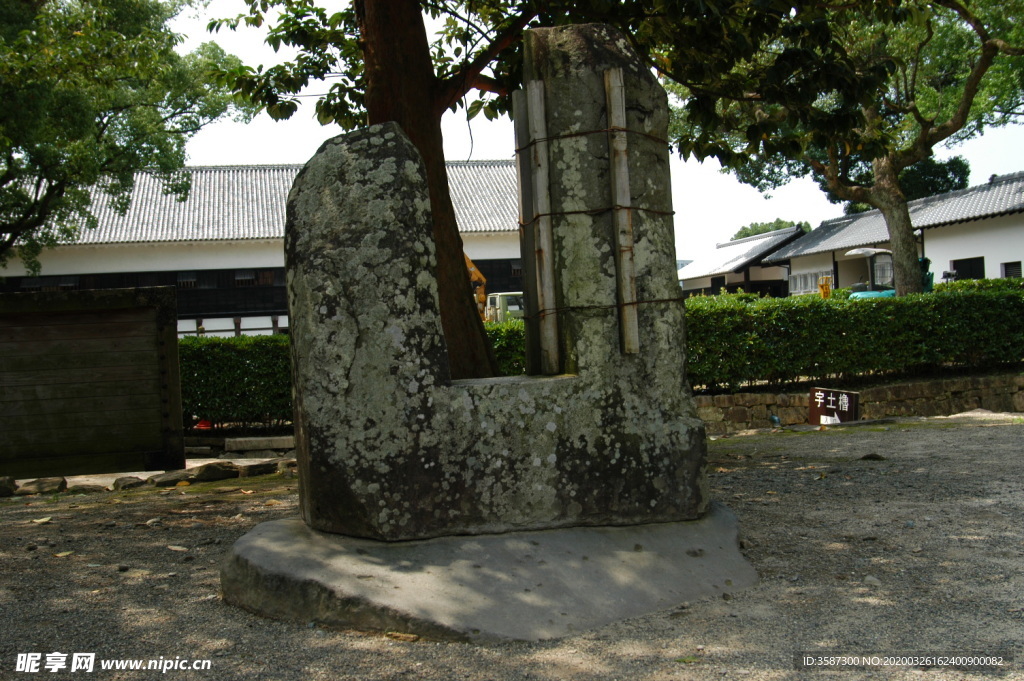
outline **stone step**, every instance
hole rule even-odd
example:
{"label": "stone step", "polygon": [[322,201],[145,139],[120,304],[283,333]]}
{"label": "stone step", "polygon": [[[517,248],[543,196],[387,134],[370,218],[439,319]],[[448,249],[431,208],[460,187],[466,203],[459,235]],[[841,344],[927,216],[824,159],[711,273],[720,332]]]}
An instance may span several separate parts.
{"label": "stone step", "polygon": [[286,436],[252,437],[242,438],[232,438],[224,440],[224,448],[226,452],[237,451],[266,450],[289,450],[295,447],[294,440],[294,436],[288,435]]}

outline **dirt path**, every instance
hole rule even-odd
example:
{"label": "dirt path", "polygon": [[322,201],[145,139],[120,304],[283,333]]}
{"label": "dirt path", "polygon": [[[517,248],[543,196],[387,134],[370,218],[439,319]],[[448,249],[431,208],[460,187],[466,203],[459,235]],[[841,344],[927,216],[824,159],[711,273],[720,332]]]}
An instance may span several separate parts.
{"label": "dirt path", "polygon": [[[713,494],[739,514],[746,554],[761,574],[761,585],[723,599],[705,599],[556,642],[485,647],[403,640],[264,620],[221,603],[218,597],[218,564],[230,543],[260,521],[296,515],[296,480],[273,477],[202,484],[171,490],[0,500],[0,678],[366,680],[486,680],[535,679],[612,680],[859,678],[938,680],[993,677],[949,668],[867,668],[813,672],[794,669],[794,653],[827,651],[842,655],[1017,655],[997,678],[1024,679],[1024,419],[1019,415],[976,414],[800,433],[765,433],[710,442]],[[99,660],[211,660],[208,671],[103,671]],[[95,654],[95,673],[48,672],[41,666],[51,652]],[[40,673],[14,672],[19,653],[41,653]]]}

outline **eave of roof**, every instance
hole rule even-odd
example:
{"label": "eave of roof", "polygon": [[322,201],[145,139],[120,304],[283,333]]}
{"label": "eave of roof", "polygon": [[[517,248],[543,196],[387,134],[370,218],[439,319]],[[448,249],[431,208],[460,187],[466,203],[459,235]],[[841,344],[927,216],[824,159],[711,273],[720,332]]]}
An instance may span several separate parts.
{"label": "eave of roof", "polygon": [[[1001,176],[995,176],[986,184],[908,202],[912,225],[917,229],[929,229],[1024,212],[1024,171]],[[765,262],[779,262],[797,257],[884,243],[890,239],[884,218],[878,209],[864,213],[827,220],[817,228],[766,258]]]}
{"label": "eave of roof", "polygon": [[797,226],[747,237],[739,240],[717,244],[715,252],[698,258],[678,270],[678,279],[689,280],[741,271],[745,268],[758,263],[775,250],[797,238],[802,232]]}
{"label": "eave of roof", "polygon": [[[191,174],[192,184],[188,199],[183,202],[163,192],[162,184],[153,173],[138,172],[130,206],[123,216],[116,212],[108,195],[98,190],[93,191],[93,211],[99,224],[96,229],[82,231],[76,243],[80,245],[281,239],[284,233],[286,199],[302,164],[241,166],[199,166],[185,168]],[[513,232],[518,230],[517,186],[514,160],[448,162],[449,183],[461,233]]]}

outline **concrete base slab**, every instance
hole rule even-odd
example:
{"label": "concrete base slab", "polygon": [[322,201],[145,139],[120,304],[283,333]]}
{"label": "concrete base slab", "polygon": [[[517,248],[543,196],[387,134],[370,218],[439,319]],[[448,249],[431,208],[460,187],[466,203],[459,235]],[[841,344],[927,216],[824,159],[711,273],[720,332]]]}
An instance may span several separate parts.
{"label": "concrete base slab", "polygon": [[296,518],[260,524],[235,543],[220,572],[224,600],[266,617],[372,631],[395,631],[446,640],[539,640],[557,638],[704,597],[719,595],[756,584],[758,575],[738,550],[738,520],[726,506],[715,503],[706,517],[697,521],[619,527],[574,528],[491,535],[446,537],[422,541],[382,542],[316,532]]}

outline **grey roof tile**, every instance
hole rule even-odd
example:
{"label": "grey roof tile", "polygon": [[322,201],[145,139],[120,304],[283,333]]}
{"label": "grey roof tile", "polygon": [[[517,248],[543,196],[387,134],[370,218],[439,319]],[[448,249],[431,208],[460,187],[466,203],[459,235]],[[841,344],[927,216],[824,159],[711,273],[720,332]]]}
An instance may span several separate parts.
{"label": "grey roof tile", "polygon": [[[993,177],[987,184],[911,201],[908,205],[913,226],[919,229],[929,229],[947,225],[1024,212],[1024,172]],[[766,258],[766,262],[777,262],[791,258],[836,250],[842,250],[886,242],[890,239],[881,211],[873,210],[865,213],[823,221],[819,227]]]}
{"label": "grey roof tile", "polygon": [[451,162],[447,164],[450,189],[459,225],[460,232],[518,231],[519,223],[518,192],[515,160]]}
{"label": "grey roof tile", "polygon": [[[193,184],[188,199],[181,203],[174,195],[164,195],[161,182],[150,172],[138,172],[130,208],[124,216],[116,213],[107,194],[97,190],[93,194],[93,210],[99,222],[95,230],[84,230],[76,243],[85,244],[276,239],[283,238],[286,198],[302,165],[188,167]],[[513,160],[449,162],[448,167],[452,197],[461,232],[506,232],[518,230],[518,209],[515,165]]]}
{"label": "grey roof tile", "polygon": [[679,269],[678,279],[694,279],[741,271],[745,267],[756,263],[780,247],[797,238],[802,233],[798,226],[747,237],[739,240],[717,244],[715,252],[699,258]]}

